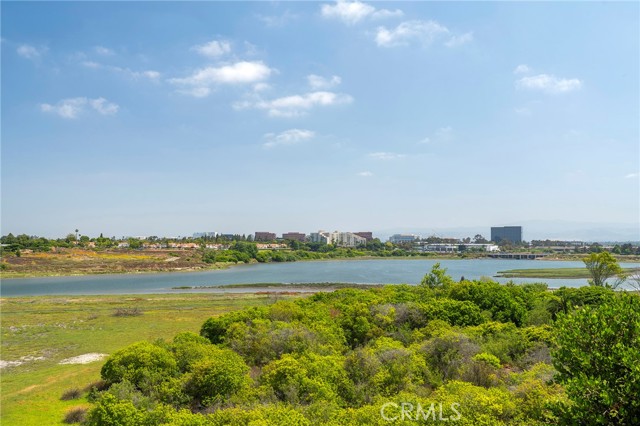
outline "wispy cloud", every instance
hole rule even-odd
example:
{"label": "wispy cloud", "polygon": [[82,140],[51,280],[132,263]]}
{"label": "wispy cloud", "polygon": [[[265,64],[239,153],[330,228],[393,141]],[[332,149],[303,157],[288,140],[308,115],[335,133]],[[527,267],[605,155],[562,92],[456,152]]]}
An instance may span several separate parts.
{"label": "wispy cloud", "polygon": [[448,47],[453,48],[458,47],[471,42],[474,38],[473,37],[473,32],[469,32],[464,34],[456,36],[452,36],[448,41],[443,44]]}
{"label": "wispy cloud", "polygon": [[308,83],[313,90],[317,90],[330,89],[340,84],[342,79],[339,76],[335,75],[329,78],[327,78],[313,74],[307,76]]}
{"label": "wispy cloud", "polygon": [[288,10],[286,10],[283,14],[279,15],[258,15],[257,18],[264,23],[266,27],[275,28],[282,27],[291,22],[299,18],[299,15],[293,13]]}
{"label": "wispy cloud", "polygon": [[403,22],[393,29],[388,29],[385,27],[377,27],[375,39],[378,46],[383,47],[390,47],[407,45],[413,42],[418,42],[424,45],[428,45],[441,36],[451,33],[446,27],[433,20],[426,21],[416,20]]}
{"label": "wispy cloud", "polygon": [[194,46],[190,49],[201,55],[210,58],[217,58],[223,55],[227,54],[231,52],[231,43],[227,41],[221,40],[213,40],[206,43],[199,45]]}
{"label": "wispy cloud", "polygon": [[96,46],[95,45],[94,50],[98,55],[105,56],[112,56],[116,53],[111,49],[103,46]]}
{"label": "wispy cloud", "polygon": [[555,76],[547,74],[540,74],[532,76],[526,76],[516,81],[516,86],[522,89],[543,91],[547,93],[556,94],[567,93],[581,89],[583,84],[582,81],[576,78],[559,78]]}
{"label": "wispy cloud", "polygon": [[514,74],[527,74],[531,72],[532,71],[530,67],[528,65],[524,64],[519,64],[514,70]]}
{"label": "wispy cloud", "polygon": [[369,171],[364,171],[357,173],[358,176],[363,177],[369,177],[373,176],[373,173]]}
{"label": "wispy cloud", "polygon": [[208,95],[211,91],[210,89],[218,85],[232,85],[255,84],[268,79],[273,72],[273,70],[260,61],[249,62],[245,61],[241,61],[229,65],[225,65],[217,67],[208,67],[197,70],[189,76],[182,78],[172,78],[168,80],[171,84],[183,87],[178,92],[189,94],[194,93],[196,97],[202,97]]}
{"label": "wispy cloud", "polygon": [[634,173],[630,173],[625,176],[625,179],[634,179],[640,177],[640,173],[636,173],[638,172]]}
{"label": "wispy cloud", "polygon": [[417,143],[420,144],[429,144],[446,143],[452,141],[454,138],[454,129],[450,126],[446,126],[438,129],[430,136],[424,138]]}
{"label": "wispy cloud", "polygon": [[241,101],[234,104],[234,108],[239,110],[244,109],[257,109],[266,111],[271,117],[294,117],[303,115],[309,112],[312,108],[348,104],[354,100],[351,96],[344,94],[325,91],[316,91],[298,95],[286,96],[270,100],[256,99],[258,100]]}
{"label": "wispy cloud", "polygon": [[399,17],[403,16],[403,12],[398,9],[392,11],[384,9],[377,9],[373,6],[359,1],[349,1],[339,0],[333,4],[323,4],[321,7],[321,13],[324,18],[337,19],[349,25],[355,24],[368,18],[375,19],[382,19],[386,18]]}
{"label": "wispy cloud", "polygon": [[47,52],[48,49],[45,47],[36,47],[32,45],[26,44],[22,44],[17,47],[16,51],[21,57],[32,60],[38,59]]}
{"label": "wispy cloud", "polygon": [[151,80],[157,81],[161,76],[160,72],[153,70],[136,71],[126,68],[115,66],[109,65],[105,65],[101,63],[93,61],[83,61],[82,65],[88,68],[97,69],[102,69],[113,72],[122,74],[128,77],[136,79],[145,78]]}
{"label": "wispy cloud", "polygon": [[391,160],[398,159],[406,157],[406,155],[404,154],[395,153],[391,152],[374,152],[369,154],[368,153],[368,157],[378,160]]}
{"label": "wispy cloud", "polygon": [[93,110],[102,115],[114,115],[118,112],[119,108],[117,104],[108,101],[103,97],[93,99],[84,97],[79,97],[75,98],[69,98],[61,100],[54,105],[45,103],[39,105],[43,112],[52,113],[66,119],[75,119],[77,118],[88,110]]}
{"label": "wispy cloud", "polygon": [[298,144],[304,141],[312,139],[315,135],[313,131],[301,129],[289,129],[278,134],[274,133],[268,133],[263,136],[266,141],[263,145],[263,147],[269,149],[281,146],[288,146]]}

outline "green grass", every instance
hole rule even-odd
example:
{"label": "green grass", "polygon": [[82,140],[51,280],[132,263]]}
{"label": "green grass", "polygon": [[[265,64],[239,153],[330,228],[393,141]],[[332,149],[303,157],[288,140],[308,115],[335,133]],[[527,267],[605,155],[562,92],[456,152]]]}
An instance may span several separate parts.
{"label": "green grass", "polygon": [[[504,271],[499,271],[496,276],[508,278],[548,278],[581,279],[590,278],[590,274],[586,268],[549,268],[545,269],[541,268],[539,269],[515,269]],[[626,268],[624,272],[634,272],[636,268]]]}
{"label": "green grass", "polygon": [[[101,361],[83,365],[58,365],[62,359],[93,352],[109,354],[136,341],[161,338],[170,339],[180,331],[199,332],[200,327],[207,318],[234,310],[273,303],[273,299],[270,295],[240,294],[172,294],[166,295],[48,297],[2,298],[0,315],[2,328],[1,359],[5,361],[19,360],[23,356],[45,357],[44,360],[30,361],[19,366],[2,369],[1,377],[0,417],[3,426],[62,425],[62,418],[69,408],[81,405],[89,406],[85,392],[79,400],[61,401],[60,397],[68,389],[76,387],[81,389],[100,378]],[[112,314],[119,308],[140,308],[143,315],[118,317]]]}

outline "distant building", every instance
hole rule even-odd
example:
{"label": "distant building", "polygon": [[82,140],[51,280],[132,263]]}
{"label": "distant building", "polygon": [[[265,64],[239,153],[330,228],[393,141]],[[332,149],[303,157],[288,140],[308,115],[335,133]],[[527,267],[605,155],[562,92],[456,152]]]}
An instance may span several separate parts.
{"label": "distant building", "polygon": [[215,237],[219,234],[216,232],[196,232],[198,233],[193,233],[193,238],[217,238]]}
{"label": "distant building", "polygon": [[320,230],[320,231],[313,233],[310,234],[310,242],[315,243],[331,244],[332,242],[331,233],[329,232],[324,231]]}
{"label": "distant building", "polygon": [[421,238],[417,235],[411,234],[395,234],[390,237],[389,238],[389,242],[394,243],[411,243]]}
{"label": "distant building", "polygon": [[273,241],[277,238],[275,233],[267,232],[255,232],[255,235],[254,240],[257,241]]}
{"label": "distant building", "polygon": [[503,227],[491,227],[491,241],[498,243],[504,240],[509,241],[515,244],[519,244],[522,243],[522,226],[505,226]]}
{"label": "distant building", "polygon": [[366,239],[350,232],[342,232],[336,231],[332,232],[320,231],[319,232],[310,234],[310,241],[327,244],[335,244],[344,247],[354,247],[366,244]]}
{"label": "distant building", "polygon": [[354,234],[361,237],[366,239],[366,241],[372,241],[373,239],[373,237],[372,232],[354,232]]}
{"label": "distant building", "polygon": [[474,251],[495,252],[499,252],[499,247],[494,244],[466,243],[461,244],[441,243],[426,243],[422,242],[417,244],[417,249],[426,252],[439,252],[450,253],[462,251]]}
{"label": "distant building", "polygon": [[297,232],[289,232],[287,233],[283,233],[282,235],[282,239],[285,240],[290,240],[295,241],[304,242],[306,238],[306,234]]}

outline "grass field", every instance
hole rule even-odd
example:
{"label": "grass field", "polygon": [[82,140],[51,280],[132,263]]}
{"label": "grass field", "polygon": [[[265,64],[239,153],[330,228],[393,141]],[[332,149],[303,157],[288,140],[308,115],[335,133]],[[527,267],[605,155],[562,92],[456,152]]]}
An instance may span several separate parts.
{"label": "grass field", "polygon": [[[504,271],[499,271],[497,274],[498,277],[513,278],[546,278],[583,279],[590,278],[590,274],[586,268],[549,268],[545,269],[542,268],[538,269],[515,269]],[[624,272],[634,272],[636,268],[627,268]]]}
{"label": "grass field", "polygon": [[230,266],[224,263],[210,264],[203,262],[199,253],[192,250],[151,250],[141,251],[129,250],[107,251],[98,251],[82,249],[60,249],[55,252],[42,252],[22,253],[19,257],[12,254],[5,254],[2,259],[3,269],[1,273],[2,278],[13,278],[51,276],[64,276],[98,274],[156,272],[188,271],[210,269],[218,269]]}
{"label": "grass field", "polygon": [[[59,365],[60,360],[89,353],[110,354],[127,345],[140,340],[170,339],[180,331],[199,332],[200,327],[207,318],[237,309],[274,303],[274,296],[269,294],[171,294],[173,295],[49,297],[0,298],[2,335],[1,350],[1,361],[25,361],[22,365],[1,368],[0,418],[3,426],[62,425],[63,416],[69,408],[88,404],[85,392],[81,398],[68,401],[59,400],[63,392],[74,387],[81,389],[100,378],[101,361],[85,364]],[[143,314],[136,316],[114,316],[116,310],[140,309]],[[297,295],[285,295],[277,297],[300,297]]]}

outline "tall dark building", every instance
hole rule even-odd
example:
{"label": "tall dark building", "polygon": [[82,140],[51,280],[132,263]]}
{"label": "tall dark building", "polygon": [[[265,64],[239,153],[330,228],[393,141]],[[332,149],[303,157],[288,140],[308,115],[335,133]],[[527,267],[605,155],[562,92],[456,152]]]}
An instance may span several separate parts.
{"label": "tall dark building", "polygon": [[491,241],[498,243],[503,240],[507,240],[513,243],[517,244],[522,243],[522,226],[505,226],[503,227],[491,227]]}

